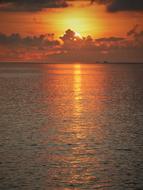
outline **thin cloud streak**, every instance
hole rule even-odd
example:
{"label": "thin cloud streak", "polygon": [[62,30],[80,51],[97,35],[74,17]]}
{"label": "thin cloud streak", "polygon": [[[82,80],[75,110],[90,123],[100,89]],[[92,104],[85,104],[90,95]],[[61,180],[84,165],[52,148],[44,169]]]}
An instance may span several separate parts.
{"label": "thin cloud streak", "polygon": [[68,4],[66,0],[38,0],[40,1],[32,0],[0,0],[0,11],[11,11],[16,12],[16,11],[20,12],[24,12],[28,11],[29,12],[33,12],[40,11],[45,8],[63,8],[68,6]]}
{"label": "thin cloud streak", "polygon": [[[65,8],[71,5],[73,1],[74,2],[78,2],[81,0],[38,0],[40,1],[32,0],[0,0],[0,11],[12,11],[17,12],[15,11],[23,12],[21,11],[26,12],[24,11],[33,12],[40,11],[45,8]],[[84,0],[90,3],[88,4],[94,5],[98,4],[105,5],[108,12],[131,11],[142,12],[143,12],[143,1],[141,0],[100,0]],[[83,0],[80,1],[83,2]]]}
{"label": "thin cloud streak", "polygon": [[106,6],[108,12],[112,12],[127,11],[135,11],[139,12],[141,11],[142,13],[143,9],[143,1],[141,0],[91,0],[92,5],[93,4],[97,3],[98,4],[102,4]]}

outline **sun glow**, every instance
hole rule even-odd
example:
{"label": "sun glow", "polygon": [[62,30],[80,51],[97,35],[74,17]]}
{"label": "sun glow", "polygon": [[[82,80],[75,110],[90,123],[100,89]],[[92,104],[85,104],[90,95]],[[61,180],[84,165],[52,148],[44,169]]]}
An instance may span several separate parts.
{"label": "sun glow", "polygon": [[84,30],[86,30],[88,24],[84,21],[84,19],[80,17],[75,15],[74,17],[68,17],[63,20],[63,27],[64,27],[66,28],[64,29],[69,28],[73,30],[78,32],[75,32],[78,34],[79,33],[83,34]]}
{"label": "sun glow", "polygon": [[[98,27],[99,25],[96,21],[96,27],[92,23],[93,16],[92,15],[91,11],[88,10],[90,9],[86,9],[86,12],[85,9],[78,8],[72,7],[74,8],[67,8],[66,10],[62,11],[57,14],[55,14],[53,18],[54,24],[55,26],[57,31],[61,31],[61,35],[64,34],[62,33],[68,29],[72,29],[70,30],[76,31],[76,36],[80,37],[86,36],[90,34],[92,35],[94,33],[92,32],[97,33],[98,31]],[[94,29],[96,28],[96,30]]]}
{"label": "sun glow", "polygon": [[79,64],[75,64],[74,67],[74,83],[73,81],[74,85],[74,92],[75,108],[75,112],[77,115],[81,115],[80,114],[82,110],[82,106],[81,101],[82,98],[81,93],[82,95],[81,90],[81,65]]}
{"label": "sun glow", "polygon": [[82,39],[82,35],[79,33],[75,31],[75,37]]}

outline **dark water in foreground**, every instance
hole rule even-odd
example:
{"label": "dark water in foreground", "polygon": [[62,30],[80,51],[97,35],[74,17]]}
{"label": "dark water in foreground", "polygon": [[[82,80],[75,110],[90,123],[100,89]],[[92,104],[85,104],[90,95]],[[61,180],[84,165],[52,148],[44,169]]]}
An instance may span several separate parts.
{"label": "dark water in foreground", "polygon": [[143,164],[142,160],[143,156],[143,65],[122,65],[119,64],[115,65],[82,65],[78,64],[72,65],[47,65],[1,64],[0,67],[0,163],[0,190],[7,190],[92,190],[96,189],[103,190],[143,190],[143,178],[142,174],[143,168]]}

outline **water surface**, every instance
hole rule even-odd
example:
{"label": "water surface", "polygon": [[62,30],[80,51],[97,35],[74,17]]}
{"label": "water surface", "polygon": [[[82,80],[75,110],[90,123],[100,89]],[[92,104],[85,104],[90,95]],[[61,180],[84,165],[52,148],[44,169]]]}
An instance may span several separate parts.
{"label": "water surface", "polygon": [[1,64],[0,67],[0,166],[0,189],[5,190],[92,190],[96,189],[105,190],[139,190],[143,189],[142,174],[143,166],[142,162],[143,152],[143,65],[139,64],[80,64]]}

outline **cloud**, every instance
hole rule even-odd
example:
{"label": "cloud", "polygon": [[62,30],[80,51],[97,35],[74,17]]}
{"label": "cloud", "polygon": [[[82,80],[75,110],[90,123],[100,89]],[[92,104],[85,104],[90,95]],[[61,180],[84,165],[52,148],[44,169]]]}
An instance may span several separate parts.
{"label": "cloud", "polygon": [[38,36],[27,36],[23,37],[18,33],[7,35],[0,33],[0,60],[21,60],[28,61],[26,60],[38,61],[59,62],[73,62],[77,61],[95,63],[93,62],[106,60],[109,61],[134,61],[143,62],[143,30],[139,29],[137,24],[127,32],[127,36],[124,38],[117,36],[108,37],[100,38],[96,39],[90,36],[83,37],[79,37],[73,30],[69,29],[58,39],[55,39],[54,34],[42,34]]}
{"label": "cloud", "polygon": [[108,42],[112,43],[110,42],[119,42],[125,40],[125,38],[117,37],[110,37],[106,38],[102,38],[96,39],[96,41],[101,43],[102,42],[103,43]]}
{"label": "cloud", "polygon": [[91,4],[95,3],[104,4],[108,4],[106,3],[111,2],[111,0],[91,0]]}
{"label": "cloud", "polygon": [[16,33],[10,35],[6,35],[2,33],[0,33],[0,60],[39,60],[43,59],[49,55],[57,52],[60,45],[60,41],[55,39],[54,38],[54,34],[42,34],[38,36],[28,36],[22,37],[20,34]]}
{"label": "cloud", "polygon": [[110,45],[110,47],[112,46],[124,44],[124,42],[127,40],[124,38],[115,36],[109,37],[100,38],[96,39],[93,38],[89,35],[85,37],[82,37],[76,36],[76,33],[70,29],[68,29],[62,37],[61,35],[60,39],[63,41],[63,45],[64,49],[83,49],[81,50],[86,49],[93,50],[97,49],[97,46],[99,49],[99,46],[106,47],[108,48]]}
{"label": "cloud", "polygon": [[143,1],[141,0],[133,0],[135,1],[129,0],[114,0],[110,3],[112,4],[109,4],[107,8],[108,10],[108,11],[112,12],[123,11],[143,11]]}
{"label": "cloud", "polygon": [[38,47],[43,46],[41,47],[54,46],[59,45],[59,41],[58,40],[54,40],[54,34],[42,34],[38,36],[31,36],[21,37],[20,34],[16,33],[14,33],[8,36],[2,33],[0,33],[0,44],[2,45],[15,46],[13,45],[20,46],[27,46],[32,47],[36,46]]}
{"label": "cloud", "polygon": [[66,30],[64,35],[61,37],[60,37],[64,42],[69,41],[74,41],[75,37],[75,32],[73,30],[69,29],[67,30]]}
{"label": "cloud", "polygon": [[127,36],[131,36],[135,34],[136,34],[137,28],[140,26],[136,24],[137,25],[133,26],[133,28],[127,32]]}
{"label": "cloud", "polygon": [[65,0],[38,0],[40,1],[36,0],[0,0],[0,11],[34,11],[32,12],[37,11],[39,11],[45,8],[56,8],[67,7],[68,5],[67,1]]}
{"label": "cloud", "polygon": [[135,45],[136,44],[139,46],[143,47],[143,30],[139,30],[140,25],[139,27],[139,25],[135,25],[132,29],[127,32],[127,36],[132,37]]}
{"label": "cloud", "polygon": [[92,3],[97,3],[106,5],[108,11],[111,12],[126,11],[143,11],[143,1],[141,0],[92,0]]}
{"label": "cloud", "polygon": [[60,62],[73,62],[77,61],[81,62],[92,63],[99,61],[103,62],[105,60],[113,62],[143,62],[143,56],[142,52],[143,50],[143,46],[141,42],[141,38],[143,37],[143,31],[141,30],[136,33],[133,38],[133,39],[128,38],[128,34],[126,38],[124,38],[116,36],[95,39],[90,36],[84,37],[81,38],[77,37],[75,32],[69,29],[68,29],[60,39],[61,39],[63,43],[62,42],[61,47],[59,53],[53,54],[51,54],[48,58],[49,61]]}
{"label": "cloud", "polygon": [[[33,12],[40,11],[45,8],[62,8],[67,7],[69,6],[69,2],[75,2],[80,0],[38,0],[0,0],[0,11],[26,11]],[[84,1],[88,1],[92,4],[94,4],[96,3],[105,5],[107,9],[107,11],[111,12],[126,11],[143,11],[143,1],[141,0],[86,0]]]}

